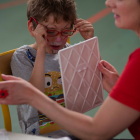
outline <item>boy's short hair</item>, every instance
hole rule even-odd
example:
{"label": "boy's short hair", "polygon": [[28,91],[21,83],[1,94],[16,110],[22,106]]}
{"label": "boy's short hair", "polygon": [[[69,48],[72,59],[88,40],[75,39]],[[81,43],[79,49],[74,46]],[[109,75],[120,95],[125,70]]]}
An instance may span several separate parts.
{"label": "boy's short hair", "polygon": [[[67,22],[71,22],[72,26],[77,17],[76,10],[76,2],[75,4],[74,0],[29,0],[27,4],[27,17],[29,21],[30,19],[30,17],[34,17],[38,22],[41,21],[48,21],[49,16],[52,15],[54,18],[54,22],[58,23],[61,19],[62,19]],[[34,21],[32,21],[34,29],[36,26],[36,25]]]}

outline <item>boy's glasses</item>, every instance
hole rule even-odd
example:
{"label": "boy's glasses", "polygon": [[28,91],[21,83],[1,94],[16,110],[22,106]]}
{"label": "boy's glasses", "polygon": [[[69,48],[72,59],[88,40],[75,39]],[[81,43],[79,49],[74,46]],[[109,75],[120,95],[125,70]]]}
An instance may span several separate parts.
{"label": "boy's glasses", "polygon": [[[57,34],[61,34],[61,35],[66,37],[71,36],[73,35],[76,30],[76,28],[73,30],[65,30],[60,32],[56,30],[47,30],[47,36],[52,37],[59,35]],[[36,22],[37,26],[38,24],[38,23],[36,19],[32,17],[30,17],[30,23],[32,19]]]}
{"label": "boy's glasses", "polygon": [[59,34],[61,34],[63,36],[67,37],[68,36],[72,36],[73,34],[76,30],[76,29],[72,30],[65,30],[61,32],[60,32],[56,30],[47,30],[47,35],[51,37],[56,36]]}

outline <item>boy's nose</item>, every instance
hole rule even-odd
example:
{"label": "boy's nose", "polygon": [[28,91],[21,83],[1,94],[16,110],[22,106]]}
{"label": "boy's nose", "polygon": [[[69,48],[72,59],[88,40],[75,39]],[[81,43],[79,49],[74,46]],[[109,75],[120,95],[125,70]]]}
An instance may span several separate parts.
{"label": "boy's nose", "polygon": [[56,39],[56,41],[60,42],[61,41],[61,37],[58,35]]}
{"label": "boy's nose", "polygon": [[110,8],[114,8],[115,6],[115,4],[116,0],[106,0],[105,5]]}

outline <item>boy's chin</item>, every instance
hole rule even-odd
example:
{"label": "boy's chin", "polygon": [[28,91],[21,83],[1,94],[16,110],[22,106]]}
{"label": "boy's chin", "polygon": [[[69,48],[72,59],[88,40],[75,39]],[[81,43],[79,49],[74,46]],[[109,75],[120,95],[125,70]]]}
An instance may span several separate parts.
{"label": "boy's chin", "polygon": [[65,45],[62,45],[58,47],[48,46],[47,45],[46,52],[46,53],[53,54],[57,54],[59,50],[63,49]]}
{"label": "boy's chin", "polygon": [[46,50],[46,53],[53,54],[57,54],[59,50]]}

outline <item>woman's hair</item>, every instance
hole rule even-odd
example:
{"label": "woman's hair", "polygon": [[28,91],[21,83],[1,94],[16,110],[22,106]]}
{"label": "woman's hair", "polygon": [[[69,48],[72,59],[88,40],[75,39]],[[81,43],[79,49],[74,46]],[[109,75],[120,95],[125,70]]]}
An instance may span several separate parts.
{"label": "woman's hair", "polygon": [[[58,22],[63,19],[63,20],[67,22],[71,22],[72,25],[77,18],[76,9],[76,2],[75,4],[74,0],[29,0],[27,4],[27,17],[29,21],[30,19],[30,17],[34,17],[38,22],[43,21],[48,21],[49,16],[52,15],[54,18],[54,22]],[[32,21],[34,27],[35,29],[36,25],[34,21]]]}

